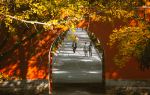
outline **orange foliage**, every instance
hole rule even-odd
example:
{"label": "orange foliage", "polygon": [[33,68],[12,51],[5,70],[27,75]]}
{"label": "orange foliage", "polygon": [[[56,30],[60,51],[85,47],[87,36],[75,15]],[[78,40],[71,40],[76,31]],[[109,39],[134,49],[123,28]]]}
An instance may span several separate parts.
{"label": "orange foliage", "polygon": [[114,71],[110,72],[106,72],[105,74],[105,78],[108,79],[117,79],[119,76],[118,72]]}
{"label": "orange foliage", "polygon": [[36,66],[28,66],[28,68],[27,77],[31,79],[36,79],[37,77],[37,73],[38,71]]}
{"label": "orange foliage", "polygon": [[150,6],[150,1],[147,1],[146,4],[146,6]]}
{"label": "orange foliage", "polygon": [[[36,64],[38,62],[34,60],[29,60],[28,62],[28,66],[31,66]],[[36,60],[37,60],[37,59],[36,58]]]}
{"label": "orange foliage", "polygon": [[39,79],[43,79],[45,75],[46,75],[44,70],[39,70],[38,73],[38,77]]}
{"label": "orange foliage", "polygon": [[118,72],[114,72],[116,71],[112,72],[112,78],[115,79],[118,77]]}
{"label": "orange foliage", "polygon": [[50,37],[48,34],[47,38],[46,36],[44,40],[47,41],[51,38]]}
{"label": "orange foliage", "polygon": [[[33,55],[30,59],[30,60],[35,61],[36,61],[36,57],[34,56]],[[32,63],[32,62],[31,61],[31,63]]]}
{"label": "orange foliage", "polygon": [[[5,76],[12,76],[16,78],[14,79],[22,79],[22,76],[25,75],[27,79],[39,79],[48,78],[48,54],[49,48],[52,42],[58,34],[58,33],[62,32],[60,31],[54,32],[54,33],[50,31],[51,32],[47,31],[48,32],[42,32],[42,34],[40,34],[40,36],[35,37],[31,40],[25,41],[27,42],[22,43],[22,46],[16,49],[2,61],[0,62],[1,64],[0,68],[0,72],[4,73]],[[11,41],[7,43],[10,45],[6,45],[6,47],[7,48],[11,48],[7,46],[12,46],[15,44]],[[67,29],[66,27],[62,30],[66,30]],[[8,50],[8,49],[5,49],[4,52]],[[40,41],[39,39],[40,37]],[[57,35],[56,34],[57,32]],[[18,78],[19,77],[21,78]]]}
{"label": "orange foliage", "polygon": [[[140,7],[138,10],[138,16],[141,18],[145,18],[147,20],[145,21],[150,21],[150,8],[148,7],[149,8]],[[150,6],[150,2],[146,2],[146,6]]]}
{"label": "orange foliage", "polygon": [[63,27],[62,30],[63,31],[69,30],[68,29],[67,25],[66,27]]}
{"label": "orange foliage", "polygon": [[83,29],[87,28],[87,27],[89,23],[90,22],[85,21],[87,20],[84,20],[80,21],[80,23],[76,26],[79,28],[83,28]]}
{"label": "orange foliage", "polygon": [[150,22],[150,8],[145,10],[147,11],[145,12],[146,14],[146,21]]}
{"label": "orange foliage", "polygon": [[142,18],[144,18],[144,9],[142,7],[138,9],[138,16]]}
{"label": "orange foliage", "polygon": [[129,24],[131,24],[129,25],[133,27],[137,26],[138,22],[136,20],[132,19]]}
{"label": "orange foliage", "polygon": [[85,20],[83,20],[76,26],[78,27],[82,27],[85,22]]}
{"label": "orange foliage", "polygon": [[[11,64],[5,68],[2,68],[0,71],[0,72],[4,74],[4,77],[10,76],[10,77],[14,75],[16,73],[16,75],[20,74],[20,71],[17,69],[19,61],[18,63],[12,64]],[[18,71],[15,72],[16,69]]]}

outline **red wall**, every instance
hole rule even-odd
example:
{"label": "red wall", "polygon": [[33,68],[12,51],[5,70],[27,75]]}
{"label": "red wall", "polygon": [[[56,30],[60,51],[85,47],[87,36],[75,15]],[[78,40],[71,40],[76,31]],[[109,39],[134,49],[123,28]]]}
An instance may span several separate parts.
{"label": "red wall", "polygon": [[122,68],[117,67],[113,61],[113,58],[115,54],[116,54],[118,49],[117,48],[116,46],[112,47],[111,49],[107,44],[109,41],[109,36],[112,32],[113,29],[121,26],[125,24],[119,21],[115,21],[113,26],[111,23],[107,22],[101,23],[95,22],[91,22],[90,25],[90,31],[95,33],[95,34],[99,39],[101,42],[104,49],[105,70],[105,73],[106,79],[150,79],[150,70],[141,71],[139,67],[139,64],[135,58],[131,58],[131,59],[127,64],[126,62],[126,66]]}
{"label": "red wall", "polygon": [[[27,38],[31,34],[31,30],[28,34],[28,32],[24,33],[26,34],[20,33],[20,36],[16,37],[14,36],[10,36],[8,41],[5,44],[0,50],[0,54],[2,54],[8,51],[9,51],[9,54],[4,57],[4,58],[0,60],[0,73],[3,73],[4,77],[5,77],[9,79],[43,79],[48,78],[48,54],[50,46],[53,40],[55,39],[56,35],[60,33],[59,31],[46,31],[41,33],[30,39],[25,40],[20,46],[15,47],[15,49],[13,49],[13,48],[15,44],[17,38],[18,39],[22,40]],[[3,31],[0,35],[1,42],[3,38],[4,40],[5,34],[4,36]]]}
{"label": "red wall", "polygon": [[[37,79],[38,78],[47,78],[48,71],[47,73],[48,67],[47,68],[48,58],[48,51],[51,43],[54,39],[55,38],[57,33],[60,33],[57,31],[49,31],[45,32],[42,32],[39,36],[38,34],[35,38],[28,40],[26,40],[22,45],[18,47],[7,56],[7,57],[0,61],[0,72],[4,73],[7,77],[7,75],[10,76],[17,78]],[[104,53],[105,53],[104,57],[105,61],[105,71],[106,79],[150,79],[150,70],[141,71],[139,68],[139,63],[133,58],[128,62],[124,68],[118,68],[113,61],[113,58],[115,54],[116,54],[118,49],[115,47],[110,48],[107,44],[109,41],[109,36],[112,32],[113,29],[121,26],[125,24],[119,21],[117,21],[113,23],[115,24],[113,25],[108,22],[103,23],[93,22],[90,23],[90,31],[94,32],[101,42],[104,49]],[[0,48],[0,54],[1,54],[6,51],[7,51],[13,47],[14,43],[16,38],[11,36],[5,45],[1,50]],[[87,27],[88,23],[86,23],[83,21],[82,20],[78,27]],[[1,30],[0,38],[2,42],[3,37],[5,36]],[[22,36],[20,39],[23,38]]]}

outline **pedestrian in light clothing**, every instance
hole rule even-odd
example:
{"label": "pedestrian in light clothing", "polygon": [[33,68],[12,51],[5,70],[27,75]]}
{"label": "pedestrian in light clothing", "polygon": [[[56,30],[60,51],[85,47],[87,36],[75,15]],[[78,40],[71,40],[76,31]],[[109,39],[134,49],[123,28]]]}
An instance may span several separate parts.
{"label": "pedestrian in light clothing", "polygon": [[92,42],[90,42],[89,47],[89,56],[92,56]]}
{"label": "pedestrian in light clothing", "polygon": [[83,50],[86,57],[88,52],[88,47],[86,41],[85,44],[83,48]]}
{"label": "pedestrian in light clothing", "polygon": [[74,40],[77,42],[79,41],[79,39],[77,35],[76,35]]}

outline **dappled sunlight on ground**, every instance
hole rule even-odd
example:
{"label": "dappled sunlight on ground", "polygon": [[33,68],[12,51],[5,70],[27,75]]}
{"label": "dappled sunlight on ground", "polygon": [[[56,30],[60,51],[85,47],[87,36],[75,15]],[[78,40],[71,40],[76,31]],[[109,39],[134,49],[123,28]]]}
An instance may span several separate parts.
{"label": "dappled sunlight on ground", "polygon": [[[68,36],[73,32],[68,31],[67,35],[64,39],[61,46],[59,47],[57,51],[54,55],[53,57],[52,72],[52,80],[55,87],[55,84],[60,83],[101,83],[102,81],[102,63],[103,65],[101,58],[100,60],[100,56],[102,56],[102,52],[97,52],[95,47],[94,46],[93,42],[92,45],[91,49],[92,53],[92,56],[89,55],[89,51],[88,49],[91,41],[86,31],[80,28],[77,28],[75,33],[74,33],[78,38],[79,39],[77,43],[77,47],[75,51],[76,52],[73,52],[72,45],[72,41],[68,39],[67,40]],[[85,41],[87,45],[87,50],[88,54],[86,56],[84,51]],[[53,90],[57,92],[57,89]]]}

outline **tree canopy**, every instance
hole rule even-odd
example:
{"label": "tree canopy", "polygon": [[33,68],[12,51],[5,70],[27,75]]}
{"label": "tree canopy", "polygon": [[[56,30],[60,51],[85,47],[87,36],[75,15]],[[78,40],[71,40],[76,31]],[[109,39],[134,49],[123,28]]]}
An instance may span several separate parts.
{"label": "tree canopy", "polygon": [[[143,20],[144,19],[138,16],[137,15],[137,11],[139,6],[143,6],[146,2],[146,0],[1,0],[0,3],[0,31],[2,32],[6,32],[6,34],[17,35],[23,30],[27,31],[32,32],[32,28],[34,28],[39,31],[52,30],[57,28],[59,29],[65,27],[71,28],[71,29],[75,28],[77,23],[84,19],[88,21],[106,22],[107,21],[113,23],[113,21],[117,19],[121,21],[126,22],[126,25],[122,27],[115,29],[110,37],[110,46],[111,46],[115,43],[120,43],[118,44],[119,50],[119,54],[116,56],[115,61],[117,65],[121,67],[124,66],[124,62],[132,56],[134,56],[139,57],[141,54],[146,44],[150,37],[149,27],[150,27],[147,21]],[[139,23],[133,26],[132,27],[129,23],[129,19],[130,20],[133,19]],[[123,61],[118,61],[121,59]]]}

